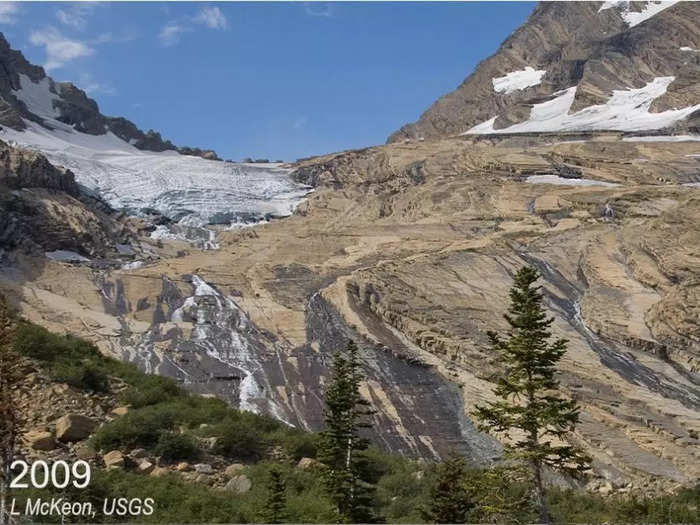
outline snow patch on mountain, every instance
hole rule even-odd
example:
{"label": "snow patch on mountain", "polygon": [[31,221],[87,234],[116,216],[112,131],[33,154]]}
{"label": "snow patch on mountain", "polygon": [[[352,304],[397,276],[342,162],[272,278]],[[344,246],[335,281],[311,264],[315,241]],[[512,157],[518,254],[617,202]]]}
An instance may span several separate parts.
{"label": "snow patch on mountain", "polygon": [[555,175],[535,175],[527,177],[525,182],[533,184],[547,184],[569,186],[600,186],[613,187],[618,186],[618,184],[590,179],[577,179],[567,178]]}
{"label": "snow patch on mountain", "polygon": [[501,77],[492,78],[492,82],[494,91],[507,94],[533,86],[540,84],[542,77],[546,74],[546,70],[536,70],[528,65],[523,70],[513,71]]}
{"label": "snow patch on mountain", "polygon": [[655,0],[646,2],[640,11],[634,11],[630,9],[630,2],[622,0],[615,1],[607,1],[599,8],[599,12],[612,8],[616,8],[619,12],[622,18],[629,27],[633,27],[643,22],[679,2],[681,0]]}
{"label": "snow patch on mountain", "polygon": [[568,113],[576,95],[576,86],[554,93],[554,98],[545,102],[533,105],[528,120],[499,130],[494,129],[495,117],[473,127],[463,134],[481,134],[543,132],[581,130],[604,130],[637,131],[659,129],[664,128],[700,109],[700,104],[683,108],[654,113],[648,111],[654,100],[664,94],[675,77],[669,76],[656,78],[639,89],[614,90],[612,96],[605,104],[590,106],[572,114]]}
{"label": "snow patch on mountain", "polygon": [[43,78],[38,82],[33,82],[26,74],[19,74],[20,90],[13,90],[13,93],[18,100],[22,101],[30,112],[42,118],[54,118],[60,116],[60,111],[54,104],[55,101],[59,101],[60,97],[51,91],[51,85],[48,77]]}

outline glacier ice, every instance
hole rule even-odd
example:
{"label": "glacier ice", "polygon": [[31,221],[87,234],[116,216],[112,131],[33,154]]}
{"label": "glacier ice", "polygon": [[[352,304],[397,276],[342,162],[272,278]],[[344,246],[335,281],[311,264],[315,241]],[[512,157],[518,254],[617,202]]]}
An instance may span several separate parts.
{"label": "glacier ice", "polygon": [[[188,228],[201,229],[208,224],[234,225],[290,215],[310,189],[293,181],[289,176],[289,170],[279,164],[265,164],[255,165],[207,160],[173,151],[153,152],[140,150],[109,131],[101,135],[92,135],[80,132],[59,120],[60,112],[54,105],[57,95],[51,91],[48,78],[36,83],[20,74],[21,89],[14,91],[15,96],[24,101],[30,111],[43,118],[45,126],[25,119],[26,130],[3,129],[0,138],[22,147],[40,151],[54,164],[70,169],[84,188],[99,195],[114,208],[139,215],[157,212],[178,223],[183,231],[171,232],[173,236],[187,237]],[[198,239],[206,248],[211,239]],[[166,238],[163,231],[155,234]]]}

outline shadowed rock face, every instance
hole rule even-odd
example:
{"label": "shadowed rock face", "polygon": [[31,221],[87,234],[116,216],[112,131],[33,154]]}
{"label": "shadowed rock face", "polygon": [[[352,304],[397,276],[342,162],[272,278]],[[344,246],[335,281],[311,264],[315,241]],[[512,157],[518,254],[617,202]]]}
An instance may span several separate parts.
{"label": "shadowed rock face", "polygon": [[128,242],[129,230],[115,218],[113,213],[105,203],[96,198],[82,195],[71,171],[56,168],[42,155],[32,151],[13,148],[0,140],[0,253],[9,250],[18,250],[26,253],[41,254],[58,250],[66,250],[89,256],[95,255],[104,256],[110,251],[115,251],[117,243]]}
{"label": "shadowed rock face", "polygon": [[[388,142],[420,138],[433,138],[457,135],[496,116],[493,128],[499,130],[529,119],[532,105],[553,99],[555,93],[574,87],[576,92],[570,113],[607,102],[616,90],[640,88],[659,77],[675,77],[665,93],[653,101],[650,109],[652,113],[700,104],[700,4],[693,2],[680,2],[633,26],[625,18],[628,14],[648,9],[647,2],[631,2],[601,10],[603,2],[543,2],[537,6],[526,22],[504,41],[496,53],[484,61],[453,91],[443,96],[422,114],[418,121],[403,127],[389,137]],[[538,81],[521,82],[521,89],[497,90],[493,80],[528,69],[546,72]],[[676,131],[687,130],[698,132],[700,111],[696,111],[673,126]]]}

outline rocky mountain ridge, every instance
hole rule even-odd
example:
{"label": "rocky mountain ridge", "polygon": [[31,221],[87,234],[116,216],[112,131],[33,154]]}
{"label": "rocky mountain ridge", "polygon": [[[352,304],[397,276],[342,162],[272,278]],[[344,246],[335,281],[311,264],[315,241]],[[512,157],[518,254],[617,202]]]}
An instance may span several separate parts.
{"label": "rocky mountain ridge", "polygon": [[56,82],[46,74],[42,67],[29,63],[20,51],[12,49],[2,33],[0,33],[0,99],[0,124],[16,130],[24,130],[26,126],[24,118],[51,129],[50,124],[23,99],[22,91],[27,88],[31,90],[32,85],[46,84],[49,91],[55,95],[50,108],[45,108],[55,114],[57,120],[73,127],[77,131],[91,135],[103,135],[110,132],[141,150],[159,152],[172,150],[187,155],[196,156],[211,160],[220,160],[215,151],[185,146],[178,147],[168,140],[162,138],[158,132],[151,130],[144,132],[130,121],[122,117],[109,117],[101,114],[96,101],[88,97],[85,92],[70,82]]}
{"label": "rocky mountain ridge", "polygon": [[676,133],[699,133],[700,118],[700,5],[694,2],[544,2],[538,5],[525,23],[506,39],[494,55],[481,62],[456,90],[443,96],[421,115],[418,121],[403,127],[389,137],[388,142],[410,139],[443,137],[467,133],[517,133],[543,131],[599,129]]}

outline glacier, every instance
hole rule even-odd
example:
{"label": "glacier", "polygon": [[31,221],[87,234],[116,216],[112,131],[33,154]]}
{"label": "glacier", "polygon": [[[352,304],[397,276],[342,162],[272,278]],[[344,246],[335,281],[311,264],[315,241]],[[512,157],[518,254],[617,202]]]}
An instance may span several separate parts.
{"label": "glacier", "polygon": [[[25,119],[26,128],[21,131],[7,128],[0,131],[0,138],[14,145],[41,152],[52,164],[70,169],[75,175],[76,180],[86,191],[98,195],[114,208],[135,215],[147,215],[156,212],[179,224],[181,230],[200,229],[211,223],[233,227],[273,218],[289,216],[312,188],[294,182],[289,176],[290,170],[281,164],[248,164],[208,160],[171,151],[153,152],[140,150],[109,131],[101,135],[85,134],[59,120],[60,114],[54,103],[58,99],[47,78],[35,83],[24,75],[20,75],[20,89],[14,91],[15,96],[24,102],[29,111],[41,118],[44,125]],[[155,237],[170,238],[165,232],[159,231]],[[173,237],[184,236],[179,232],[171,232]],[[205,239],[204,244],[210,243],[211,239]]]}

